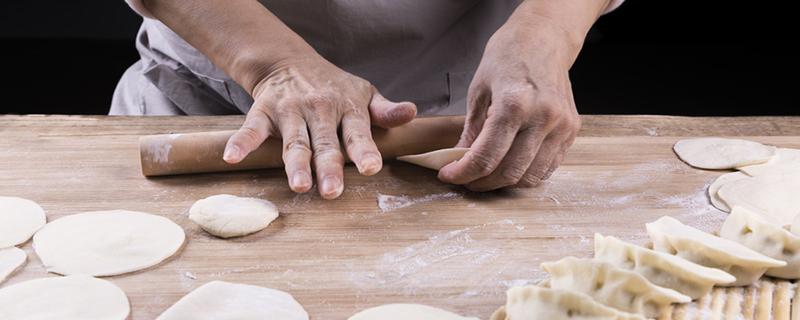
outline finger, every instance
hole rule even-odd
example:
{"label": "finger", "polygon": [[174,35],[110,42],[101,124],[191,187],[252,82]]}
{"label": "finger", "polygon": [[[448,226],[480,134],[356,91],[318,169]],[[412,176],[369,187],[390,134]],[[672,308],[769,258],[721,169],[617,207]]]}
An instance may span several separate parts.
{"label": "finger", "polygon": [[518,187],[533,187],[537,186],[547,179],[549,178],[555,168],[552,166],[556,163],[558,155],[563,152],[566,148],[564,147],[565,139],[557,135],[550,135],[543,141],[538,153],[528,169],[516,185]]}
{"label": "finger", "polygon": [[283,160],[290,188],[295,192],[302,193],[309,191],[312,186],[312,178],[310,164],[312,153],[310,147],[308,131],[305,121],[297,113],[290,113],[279,118],[278,125],[283,141]]}
{"label": "finger", "polygon": [[233,164],[241,162],[247,155],[257,148],[268,138],[271,131],[271,122],[268,116],[258,108],[252,108],[248,113],[242,127],[230,137],[226,145],[223,155],[223,160],[229,163]]}
{"label": "finger", "polygon": [[416,105],[411,102],[400,102],[398,103],[390,101],[381,95],[377,90],[373,89],[374,92],[369,107],[370,118],[372,124],[384,128],[390,128],[399,126],[409,122],[415,118],[417,110]]}
{"label": "finger", "polygon": [[515,185],[521,180],[539,152],[540,147],[547,134],[544,130],[539,130],[535,128],[531,127],[520,132],[515,139],[509,151],[503,159],[498,168],[488,176],[477,180],[465,186],[470,190],[479,192],[493,190],[508,186]]}
{"label": "finger", "polygon": [[342,136],[348,156],[355,164],[362,175],[369,176],[373,175],[380,171],[382,167],[382,158],[372,137],[369,120],[366,113],[355,109],[350,109],[354,111],[345,112],[341,122]]}
{"label": "finger", "polygon": [[477,86],[469,88],[468,97],[468,105],[464,128],[459,141],[456,146],[459,147],[469,147],[474,142],[481,130],[485,122],[488,108],[491,103],[491,94],[489,90]]}
{"label": "finger", "polygon": [[333,106],[326,102],[317,102],[306,116],[306,120],[308,124],[311,139],[313,154],[313,163],[317,177],[318,189],[322,197],[326,199],[334,199],[341,195],[344,189],[343,178],[343,170],[344,158],[341,152],[337,131],[338,119]]}
{"label": "finger", "polygon": [[521,125],[519,106],[504,106],[499,112],[489,115],[481,131],[467,153],[461,159],[442,168],[439,172],[439,179],[448,183],[463,185],[474,181],[490,174],[495,170],[508,151]]}

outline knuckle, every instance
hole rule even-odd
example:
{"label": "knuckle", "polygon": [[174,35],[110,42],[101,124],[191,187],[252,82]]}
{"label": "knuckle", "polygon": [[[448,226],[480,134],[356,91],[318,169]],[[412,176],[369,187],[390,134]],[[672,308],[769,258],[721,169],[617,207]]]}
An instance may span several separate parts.
{"label": "knuckle", "polygon": [[285,140],[284,149],[284,154],[291,152],[310,152],[310,148],[308,143],[306,139],[298,134],[297,136],[292,136]]}
{"label": "knuckle", "polygon": [[305,102],[310,106],[315,109],[328,109],[335,105],[336,98],[333,94],[329,93],[313,93],[315,94],[310,94],[305,98]]}
{"label": "knuckle", "polygon": [[521,169],[516,167],[512,167],[502,171],[501,174],[500,183],[504,186],[515,185],[521,180],[525,173],[525,169]]}
{"label": "knuckle", "polygon": [[543,180],[536,176],[532,174],[525,174],[520,180],[517,184],[516,186],[520,187],[525,188],[535,187],[539,185],[543,182]]}
{"label": "knuckle", "polygon": [[504,95],[501,99],[501,104],[503,108],[505,115],[515,118],[517,118],[525,114],[526,114],[528,105],[529,105],[523,94],[517,93],[510,93]]}
{"label": "knuckle", "polygon": [[483,176],[487,175],[495,171],[497,165],[495,160],[492,156],[479,153],[475,153],[469,160],[469,165],[473,170],[475,172]]}
{"label": "knuckle", "polygon": [[345,145],[351,146],[357,144],[367,142],[371,142],[372,139],[367,135],[361,132],[355,131],[356,130],[351,130],[344,133],[344,139]]}

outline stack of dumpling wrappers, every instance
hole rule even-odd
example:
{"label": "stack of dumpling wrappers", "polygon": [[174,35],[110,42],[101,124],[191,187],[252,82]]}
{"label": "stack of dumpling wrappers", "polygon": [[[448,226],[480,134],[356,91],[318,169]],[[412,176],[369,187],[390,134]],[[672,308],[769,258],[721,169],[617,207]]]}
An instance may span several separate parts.
{"label": "stack of dumpling wrappers", "polygon": [[[786,219],[773,219],[773,212],[735,203],[726,206],[723,199],[724,211],[730,212],[717,235],[704,232],[666,216],[645,225],[653,246],[644,247],[625,242],[614,237],[594,234],[594,258],[569,257],[540,265],[551,276],[538,285],[512,288],[507,292],[507,302],[492,315],[492,320],[633,319],[800,319],[800,292],[793,281],[800,278],[800,216],[800,206],[782,204],[782,208],[790,208],[795,218],[791,224],[785,224]],[[800,161],[769,168],[763,163],[776,163],[775,159],[767,157],[760,161],[746,164],[756,166],[757,170],[747,170],[745,165],[731,163],[730,168],[737,168],[746,174],[800,175]],[[712,138],[719,149],[729,150],[726,139]],[[679,156],[693,167],[705,168],[694,163],[678,151]],[[712,199],[719,187],[709,191]],[[800,188],[791,192],[800,198]]]}

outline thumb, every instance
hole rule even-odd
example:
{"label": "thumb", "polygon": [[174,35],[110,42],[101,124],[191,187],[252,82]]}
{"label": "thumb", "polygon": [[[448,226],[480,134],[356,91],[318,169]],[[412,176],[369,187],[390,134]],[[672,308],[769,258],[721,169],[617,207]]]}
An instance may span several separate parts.
{"label": "thumb", "polygon": [[372,124],[384,128],[390,128],[399,126],[409,122],[415,118],[417,110],[416,105],[411,102],[399,102],[399,103],[390,101],[384,97],[375,89],[369,107],[370,118]]}

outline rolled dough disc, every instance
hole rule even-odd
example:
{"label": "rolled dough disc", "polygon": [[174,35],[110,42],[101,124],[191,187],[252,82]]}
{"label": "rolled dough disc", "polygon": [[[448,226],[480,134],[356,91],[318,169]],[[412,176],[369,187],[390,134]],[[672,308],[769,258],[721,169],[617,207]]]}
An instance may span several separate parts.
{"label": "rolled dough disc", "polygon": [[108,281],[84,275],[73,275],[73,276],[36,279],[23,282],[0,289],[0,319],[29,320],[57,319],[62,320],[123,320],[127,318],[130,310],[126,295],[120,288]]}
{"label": "rolled dough disc", "polygon": [[411,319],[430,320],[478,320],[478,318],[466,317],[444,310],[426,305],[414,304],[387,304],[364,310],[350,317],[348,320],[407,320]]}
{"label": "rolled dough disc", "polygon": [[730,207],[740,206],[762,215],[765,219],[782,226],[790,225],[800,213],[800,169],[790,171],[771,171],[763,174],[734,181],[724,184],[716,194]]}
{"label": "rolled dough disc", "polygon": [[48,224],[34,235],[33,244],[35,251],[48,271],[64,275],[79,274],[98,276],[112,276],[140,270],[156,265],[176,253],[181,247],[185,238],[184,230],[167,218],[146,213],[122,210],[111,210],[75,214],[58,219]]}
{"label": "rolled dough disc", "polygon": [[741,167],[737,168],[740,171],[750,176],[755,176],[771,171],[777,171],[800,170],[800,149],[779,148],[774,156],[766,163]]}
{"label": "rolled dough disc", "polygon": [[14,197],[0,197],[0,248],[12,247],[25,242],[38,230],[46,224],[46,218],[44,210],[37,204],[30,200]]}
{"label": "rolled dough disc", "polygon": [[446,149],[442,149],[422,154],[401,156],[396,159],[434,170],[438,170],[446,165],[462,158],[469,148],[450,148]]}
{"label": "rolled dough disc", "polygon": [[211,234],[223,238],[238,237],[259,231],[267,227],[279,214],[276,206],[269,201],[255,198],[238,197],[231,195],[223,194],[208,197],[194,203],[189,212],[189,218]]}
{"label": "rolled dough disc", "polygon": [[718,196],[718,190],[724,185],[730,182],[747,178],[750,176],[740,172],[731,172],[720,176],[709,186],[708,191],[709,199],[713,206],[725,212],[730,212],[731,208]]}
{"label": "rolled dough disc", "polygon": [[212,281],[201,286],[185,296],[159,316],[156,320],[226,320],[259,319],[308,320],[308,315],[301,305],[289,294],[282,291],[250,285],[238,284],[220,281]]}
{"label": "rolled dough disc", "polygon": [[756,164],[764,163],[770,160],[774,156],[776,147],[767,146],[757,142],[738,139],[712,138],[694,138],[681,140],[676,143],[673,148],[681,160],[694,167],[706,169],[729,169]]}
{"label": "rolled dough disc", "polygon": [[26,253],[22,250],[13,246],[8,248],[0,249],[0,284],[2,284],[7,278],[9,276],[22,267],[25,263],[27,259]]}

